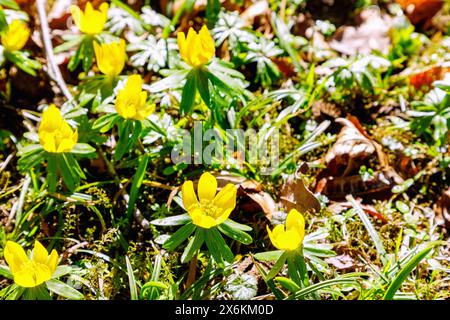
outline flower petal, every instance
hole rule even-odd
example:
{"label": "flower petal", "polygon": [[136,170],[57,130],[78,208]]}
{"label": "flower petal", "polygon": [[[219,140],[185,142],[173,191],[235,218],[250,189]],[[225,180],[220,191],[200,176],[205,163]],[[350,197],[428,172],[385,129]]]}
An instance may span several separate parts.
{"label": "flower petal", "polygon": [[200,202],[205,201],[213,201],[216,194],[217,187],[217,183],[216,179],[213,175],[208,172],[204,172],[206,173],[203,173],[199,180],[198,187],[198,195]]}
{"label": "flower petal", "polygon": [[44,264],[48,263],[47,262],[48,256],[48,252],[46,248],[38,241],[36,239],[35,243],[32,256],[32,260],[37,263]]}
{"label": "flower petal", "polygon": [[27,263],[29,260],[24,250],[20,245],[15,242],[11,241],[7,241],[4,251],[4,257],[11,270],[12,273],[14,274],[19,271],[22,265]]}
{"label": "flower petal", "polygon": [[48,258],[47,265],[49,268],[52,275],[55,271],[58,263],[59,256],[56,250],[52,250],[51,253]]}
{"label": "flower petal", "polygon": [[231,184],[228,184],[215,196],[214,201],[214,205],[223,209],[223,210],[227,210],[231,209],[230,213],[235,207],[236,205],[236,199],[237,189],[235,185]]}
{"label": "flower petal", "polygon": [[199,206],[199,201],[198,203],[197,197],[194,190],[193,183],[192,181],[188,180],[189,181],[185,181],[182,187],[182,199],[185,210],[189,212],[190,211]]}
{"label": "flower petal", "polygon": [[204,214],[201,208],[195,208],[195,209],[188,212],[191,218],[193,223],[198,226],[203,228],[208,229],[217,225],[218,224],[215,219],[210,216]]}

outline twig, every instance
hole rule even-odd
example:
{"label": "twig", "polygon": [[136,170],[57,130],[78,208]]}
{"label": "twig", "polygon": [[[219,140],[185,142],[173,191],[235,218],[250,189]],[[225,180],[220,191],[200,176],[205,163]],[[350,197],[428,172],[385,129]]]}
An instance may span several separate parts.
{"label": "twig", "polygon": [[40,22],[41,30],[41,36],[43,41],[46,54],[47,58],[48,70],[49,75],[52,77],[59,87],[64,95],[69,101],[73,101],[73,97],[68,88],[63,78],[59,68],[56,63],[52,45],[50,37],[50,30],[47,19],[46,10],[45,11],[46,0],[36,0],[36,4],[38,12]]}

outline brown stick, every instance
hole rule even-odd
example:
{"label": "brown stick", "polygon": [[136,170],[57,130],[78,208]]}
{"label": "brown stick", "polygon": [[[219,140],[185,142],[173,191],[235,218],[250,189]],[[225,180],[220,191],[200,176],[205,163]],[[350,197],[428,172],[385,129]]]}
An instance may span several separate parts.
{"label": "brown stick", "polygon": [[36,4],[40,22],[41,30],[41,34],[47,59],[48,73],[50,76],[57,84],[68,101],[72,101],[73,97],[68,88],[63,78],[59,68],[56,63],[52,45],[50,37],[50,30],[47,19],[46,10],[45,11],[46,0],[36,0]]}

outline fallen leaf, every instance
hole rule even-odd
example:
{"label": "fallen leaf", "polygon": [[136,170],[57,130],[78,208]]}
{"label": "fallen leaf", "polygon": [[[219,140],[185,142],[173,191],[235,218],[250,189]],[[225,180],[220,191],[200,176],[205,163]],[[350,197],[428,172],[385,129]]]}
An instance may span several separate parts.
{"label": "fallen leaf", "polygon": [[361,164],[363,160],[374,154],[376,150],[372,141],[368,138],[356,127],[354,123],[347,119],[341,118],[334,120],[344,126],[340,132],[334,145],[327,153],[324,158],[324,161],[327,166],[328,174],[332,176],[346,176]]}
{"label": "fallen leaf", "polygon": [[439,66],[432,66],[423,71],[413,74],[409,76],[409,81],[412,86],[416,89],[421,89],[425,86],[425,89],[429,89],[434,81],[439,80],[443,80],[445,73],[450,71],[450,68],[447,68]]}
{"label": "fallen leaf", "polygon": [[379,10],[380,9],[370,8],[363,10],[360,15],[362,22],[359,26],[345,26],[338,28],[330,45],[332,49],[347,55],[365,54],[369,54],[374,50],[378,50],[384,54],[388,53],[390,40],[387,35],[393,20],[386,14],[381,14]]}
{"label": "fallen leaf", "polygon": [[288,213],[291,209],[295,209],[302,213],[312,211],[319,212],[321,208],[320,203],[314,194],[306,187],[302,178],[294,175],[288,177],[281,190],[280,195],[280,200],[282,204],[286,207]]}
{"label": "fallen leaf", "polygon": [[447,231],[450,232],[450,189],[447,189],[439,198],[434,207],[434,209],[436,213],[436,220],[439,225],[444,225]]}
{"label": "fallen leaf", "polygon": [[402,8],[405,12],[411,23],[415,25],[420,23],[431,19],[441,8],[443,4],[443,0],[396,0],[397,2]]}
{"label": "fallen leaf", "polygon": [[325,195],[331,199],[344,199],[346,195],[350,194],[358,196],[363,196],[380,197],[384,198],[390,195],[393,186],[403,183],[403,179],[390,167],[382,171],[375,171],[371,178],[364,180],[361,175],[357,175],[338,177],[329,177],[323,178],[317,183],[315,191]]}

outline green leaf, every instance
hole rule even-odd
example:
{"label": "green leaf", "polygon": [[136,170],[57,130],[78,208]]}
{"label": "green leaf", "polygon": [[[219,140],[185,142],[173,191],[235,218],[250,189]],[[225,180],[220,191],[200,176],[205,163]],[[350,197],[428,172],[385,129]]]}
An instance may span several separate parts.
{"label": "green leaf", "polygon": [[194,69],[187,75],[186,82],[183,88],[181,101],[180,106],[180,111],[182,115],[191,113],[194,104],[196,93],[196,85],[197,79],[196,81],[197,75],[195,69]]}
{"label": "green leaf", "polygon": [[224,260],[228,262],[232,262],[234,259],[234,255],[231,250],[228,246],[223,238],[217,228],[211,228],[209,232],[206,233],[210,236],[210,241],[212,241],[218,249],[220,254],[224,259]]}
{"label": "green leaf", "polygon": [[0,5],[3,6],[16,10],[20,10],[20,8],[17,3],[13,0],[0,0]]}
{"label": "green leaf", "polygon": [[434,241],[436,242],[431,242],[425,245],[424,249],[423,249],[409,260],[397,274],[393,281],[390,284],[384,296],[383,300],[392,300],[395,294],[411,272],[415,269],[418,265],[431,251],[435,247],[443,243],[440,241]]}
{"label": "green leaf", "polygon": [[0,265],[0,276],[4,277],[8,279],[13,279],[13,276],[8,266],[2,265]]}
{"label": "green leaf", "polygon": [[206,11],[206,13],[207,25],[210,30],[214,27],[218,19],[219,14],[221,7],[220,0],[207,0]]}
{"label": "green leaf", "polygon": [[218,226],[219,230],[229,237],[237,241],[247,245],[251,243],[252,243],[252,237],[246,233],[238,229],[235,229],[226,224],[222,224]]}
{"label": "green leaf", "polygon": [[202,69],[198,69],[196,73],[196,78],[195,76],[196,82],[196,87],[200,94],[202,98],[202,99],[207,106],[210,107],[210,99],[209,84],[208,75],[207,71]]}
{"label": "green leaf", "polygon": [[382,261],[386,265],[388,257],[380,237],[379,236],[366,214],[362,208],[355,200],[350,194],[346,198],[352,205],[368,232]]}
{"label": "green leaf", "polygon": [[130,296],[131,300],[138,300],[137,286],[133,270],[129,259],[128,256],[125,256],[126,265],[130,289]]}
{"label": "green leaf", "polygon": [[152,220],[150,223],[157,226],[173,226],[182,225],[187,223],[191,221],[191,220],[190,216],[186,213],[186,214],[177,215],[159,219]]}
{"label": "green leaf", "polygon": [[46,284],[47,288],[51,291],[61,296],[71,300],[79,300],[84,299],[84,295],[75,289],[65,283],[55,279],[51,279],[46,282]]}
{"label": "green leaf", "polygon": [[307,296],[320,290],[325,288],[337,285],[352,284],[358,284],[358,283],[354,277],[343,277],[341,278],[327,280],[311,285],[300,290],[295,293],[287,298],[289,300],[298,299],[302,299]]}
{"label": "green leaf", "polygon": [[110,113],[112,114],[108,114],[104,115],[98,119],[93,123],[92,129],[95,130],[100,130],[101,133],[104,133],[110,130],[120,118],[119,114],[114,113]]}
{"label": "green leaf", "polygon": [[57,179],[57,160],[56,156],[52,154],[47,154],[49,155],[47,159],[47,176],[46,178],[48,187],[50,192],[52,193],[56,191]]}
{"label": "green leaf", "polygon": [[252,227],[251,227],[247,225],[238,223],[230,219],[228,219],[221,225],[225,225],[224,224],[233,229],[235,229],[243,231],[252,231]]}
{"label": "green leaf", "polygon": [[285,264],[287,257],[288,256],[286,252],[283,252],[269,272],[266,277],[267,280],[269,280],[275,277],[279,272]]}
{"label": "green leaf", "polygon": [[189,222],[176,231],[164,244],[162,248],[172,251],[175,249],[193,233],[196,228],[196,227],[193,223]]}
{"label": "green leaf", "polygon": [[148,154],[145,154],[140,161],[139,164],[138,168],[133,178],[128,205],[127,212],[128,221],[132,222],[131,221],[133,215],[135,204],[139,194],[139,190],[145,176],[149,158]]}
{"label": "green leaf", "polygon": [[254,256],[257,260],[262,261],[273,261],[277,260],[283,255],[285,251],[281,250],[276,250],[274,251],[262,252],[254,254]]}
{"label": "green leaf", "polygon": [[288,278],[284,277],[276,277],[275,280],[280,283],[283,287],[293,293],[294,293],[301,289],[296,283]]}
{"label": "green leaf", "polygon": [[74,270],[73,267],[72,267],[68,265],[62,265],[57,267],[55,271],[52,275],[52,278],[55,279],[59,278],[60,277],[70,273]]}
{"label": "green leaf", "polygon": [[76,154],[86,154],[95,153],[96,151],[96,149],[86,143],[77,143],[71,151],[71,153]]}
{"label": "green leaf", "polygon": [[181,260],[182,263],[185,263],[191,260],[192,258],[197,252],[201,247],[205,240],[205,235],[203,230],[199,228],[197,228],[194,236],[189,242],[182,255]]}

